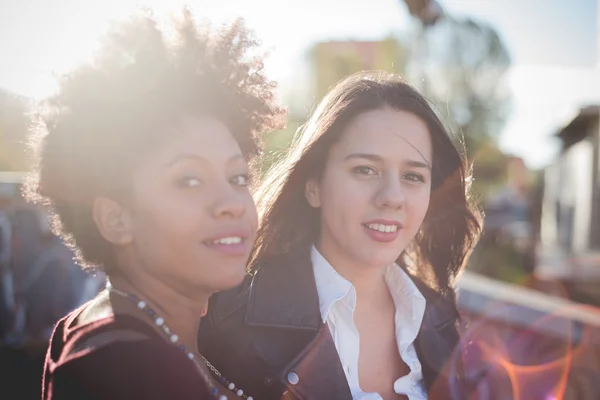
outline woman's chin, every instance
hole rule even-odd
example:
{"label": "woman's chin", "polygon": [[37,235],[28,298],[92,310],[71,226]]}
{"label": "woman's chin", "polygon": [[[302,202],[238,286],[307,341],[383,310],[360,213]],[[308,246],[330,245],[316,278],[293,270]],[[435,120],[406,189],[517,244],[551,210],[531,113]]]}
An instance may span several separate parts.
{"label": "woman's chin", "polygon": [[398,257],[394,254],[389,256],[375,257],[371,257],[367,260],[365,260],[365,265],[368,265],[373,267],[374,268],[384,268],[390,265],[392,265],[397,261]]}
{"label": "woman's chin", "polygon": [[242,268],[229,270],[226,274],[223,270],[218,272],[220,273],[211,278],[211,287],[213,287],[215,291],[221,291],[233,288],[241,284],[244,279],[247,275],[247,272],[245,266]]}

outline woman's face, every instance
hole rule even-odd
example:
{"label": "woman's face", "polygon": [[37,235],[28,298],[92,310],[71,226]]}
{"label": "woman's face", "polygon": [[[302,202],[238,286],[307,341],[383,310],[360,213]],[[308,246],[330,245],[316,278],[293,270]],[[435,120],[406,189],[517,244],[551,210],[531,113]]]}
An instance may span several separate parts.
{"label": "woman's face", "polygon": [[240,283],[245,274],[247,261],[257,226],[257,215],[254,203],[248,188],[249,172],[248,166],[238,144],[226,126],[214,118],[188,119],[173,128],[171,138],[159,149],[143,160],[133,174],[132,196],[129,208],[133,239],[131,246],[145,273],[177,287],[201,287],[211,292],[232,287]]}
{"label": "woman's face", "polygon": [[306,186],[306,196],[309,203],[320,210],[321,217],[320,236],[317,242],[318,248],[333,265],[337,262],[370,267],[381,267],[393,263],[412,240],[420,228],[428,209],[431,187],[432,147],[430,135],[426,124],[412,113],[385,108],[363,113],[354,118],[345,129],[339,141],[332,146],[320,181],[310,180]]}

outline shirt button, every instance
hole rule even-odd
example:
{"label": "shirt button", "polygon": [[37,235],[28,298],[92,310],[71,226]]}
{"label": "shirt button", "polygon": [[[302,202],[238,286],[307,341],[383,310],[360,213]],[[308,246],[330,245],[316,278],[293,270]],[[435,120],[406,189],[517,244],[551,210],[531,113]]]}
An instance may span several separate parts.
{"label": "shirt button", "polygon": [[299,383],[299,379],[298,375],[294,372],[290,372],[287,376],[287,378],[288,382],[292,385],[295,385]]}

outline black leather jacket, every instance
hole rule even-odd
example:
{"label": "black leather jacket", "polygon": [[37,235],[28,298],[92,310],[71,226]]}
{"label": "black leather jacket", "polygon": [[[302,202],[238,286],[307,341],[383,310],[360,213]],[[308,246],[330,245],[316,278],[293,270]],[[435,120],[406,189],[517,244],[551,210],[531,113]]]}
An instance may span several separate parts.
{"label": "black leather jacket", "polygon": [[[287,254],[261,266],[254,276],[249,276],[239,287],[215,295],[211,300],[208,314],[202,321],[199,334],[199,351],[229,380],[255,399],[351,400],[352,396],[328,326],[321,321],[318,296],[309,254]],[[462,397],[459,392],[461,379],[460,362],[451,362],[452,355],[459,339],[456,326],[458,318],[454,301],[441,296],[415,279],[417,285],[426,299],[426,311],[415,345],[422,368],[429,399],[457,399]]]}

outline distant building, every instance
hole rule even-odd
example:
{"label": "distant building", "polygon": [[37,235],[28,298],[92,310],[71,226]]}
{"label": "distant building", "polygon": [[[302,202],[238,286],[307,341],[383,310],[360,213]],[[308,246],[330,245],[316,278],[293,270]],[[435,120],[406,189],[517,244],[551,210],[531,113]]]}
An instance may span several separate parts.
{"label": "distant building", "polygon": [[590,106],[580,110],[579,114],[558,132],[557,137],[562,141],[562,149],[555,162],[544,171],[544,188],[540,229],[540,242],[538,248],[539,261],[535,271],[541,278],[585,282],[600,282],[600,106]]}

